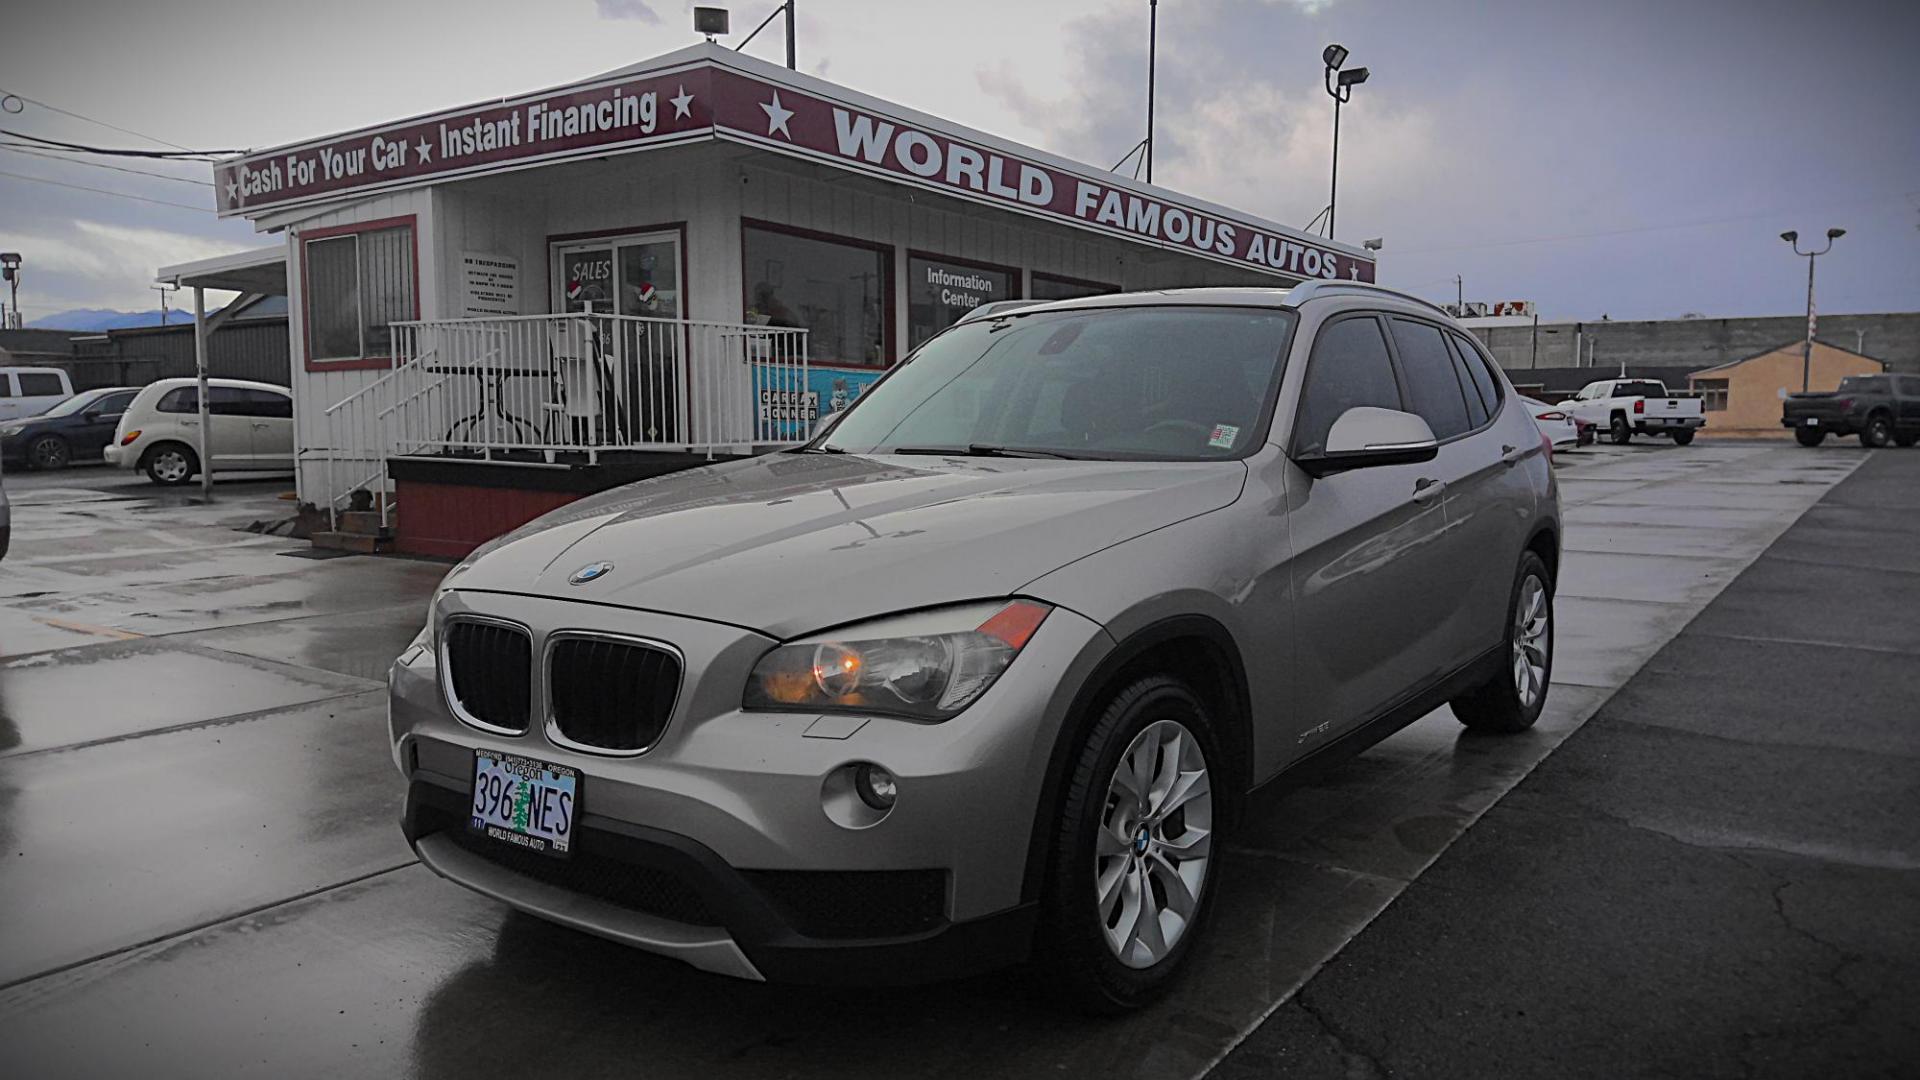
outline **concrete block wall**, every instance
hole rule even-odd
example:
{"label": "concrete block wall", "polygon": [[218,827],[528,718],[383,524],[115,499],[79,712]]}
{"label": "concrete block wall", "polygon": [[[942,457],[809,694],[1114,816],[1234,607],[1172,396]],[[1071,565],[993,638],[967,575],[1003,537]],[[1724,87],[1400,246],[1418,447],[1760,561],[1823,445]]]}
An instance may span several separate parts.
{"label": "concrete block wall", "polygon": [[[1698,369],[1744,359],[1805,338],[1804,315],[1762,317],[1565,323],[1540,323],[1536,350],[1533,326],[1478,327],[1473,330],[1508,371],[1581,366],[1589,349],[1592,366],[1612,373],[1620,364]],[[1820,316],[1816,340],[1880,360],[1892,371],[1920,373],[1920,312]],[[1583,358],[1575,359],[1576,341]]]}

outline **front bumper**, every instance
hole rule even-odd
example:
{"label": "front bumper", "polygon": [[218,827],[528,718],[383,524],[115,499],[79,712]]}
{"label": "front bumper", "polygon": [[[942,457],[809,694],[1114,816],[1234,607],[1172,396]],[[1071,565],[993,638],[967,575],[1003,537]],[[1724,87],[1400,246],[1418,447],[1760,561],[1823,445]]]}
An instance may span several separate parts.
{"label": "front bumper", "polygon": [[[397,762],[410,781],[405,833],[424,863],[443,876],[541,917],[730,975],[791,981],[919,982],[1005,966],[1025,955],[1035,914],[1026,873],[1046,764],[1076,681],[1105,655],[1107,637],[1094,623],[1056,608],[1008,672],[966,712],[942,725],[873,718],[745,712],[738,707],[747,672],[774,640],[734,626],[567,601],[455,591],[442,598],[442,610],[511,619],[531,630],[536,657],[546,636],[562,629],[611,632],[669,642],[685,655],[686,680],[671,720],[656,746],[638,756],[612,757],[572,748],[550,738],[538,716],[523,736],[499,736],[467,726],[445,704],[435,655],[412,649],[392,670],[390,703]],[[474,749],[489,748],[573,766],[581,772],[581,832],[567,861],[533,854],[466,832]],[[840,824],[824,808],[829,775],[862,760],[884,765],[898,780],[900,800],[884,819],[861,828]],[[545,700],[536,670],[533,701]]]}

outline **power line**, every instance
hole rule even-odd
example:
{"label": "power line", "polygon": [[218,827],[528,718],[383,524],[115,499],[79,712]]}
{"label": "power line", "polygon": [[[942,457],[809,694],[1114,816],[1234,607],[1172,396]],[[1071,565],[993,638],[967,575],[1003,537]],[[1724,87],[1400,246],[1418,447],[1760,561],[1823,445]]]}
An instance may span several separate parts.
{"label": "power line", "polygon": [[0,177],[41,183],[49,185],[118,197],[148,203],[173,207],[204,213],[212,213],[212,207],[197,206],[146,197],[128,193],[63,182],[41,177],[4,171],[0,171]]}
{"label": "power line", "polygon": [[[16,94],[0,91],[0,107],[8,98],[33,105],[121,133],[147,139],[183,151],[188,149],[167,140],[115,125],[62,108]],[[19,110],[6,109],[7,113]]]}
{"label": "power line", "polygon": [[84,160],[30,148],[30,144],[23,144],[0,142],[0,149],[66,163],[162,179],[209,188],[214,187],[210,182],[175,176],[149,171]]}
{"label": "power line", "polygon": [[28,133],[0,128],[0,134],[30,141],[48,148],[101,155],[169,159],[209,160],[220,156],[241,153],[234,150],[217,150],[157,151],[119,148],[105,148],[50,139]]}

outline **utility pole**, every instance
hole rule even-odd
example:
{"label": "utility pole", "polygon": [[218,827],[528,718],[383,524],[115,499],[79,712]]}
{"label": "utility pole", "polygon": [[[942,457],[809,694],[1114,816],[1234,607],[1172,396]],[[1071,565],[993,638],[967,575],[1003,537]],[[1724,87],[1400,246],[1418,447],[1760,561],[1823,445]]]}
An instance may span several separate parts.
{"label": "utility pole", "polygon": [[168,294],[178,290],[178,285],[172,286],[164,284],[156,284],[150,287],[160,295],[161,313],[162,317],[161,326],[165,327],[169,325]]}
{"label": "utility pole", "polygon": [[1145,166],[1146,182],[1152,184],[1153,177],[1155,87],[1157,60],[1157,0],[1150,0],[1149,73],[1147,108],[1147,132],[1145,150]]}
{"label": "utility pole", "polygon": [[1456,274],[1456,307],[1457,317],[1465,317],[1463,285],[1463,278],[1461,274]]}
{"label": "utility pole", "polygon": [[786,0],[785,5],[786,53],[787,65],[790,70],[797,70],[795,27],[795,0]]}

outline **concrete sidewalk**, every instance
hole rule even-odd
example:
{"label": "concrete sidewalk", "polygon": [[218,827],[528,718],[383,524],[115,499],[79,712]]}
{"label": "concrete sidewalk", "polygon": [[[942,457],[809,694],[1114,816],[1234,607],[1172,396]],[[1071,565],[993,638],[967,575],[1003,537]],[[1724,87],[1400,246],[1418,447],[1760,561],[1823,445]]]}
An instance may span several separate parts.
{"label": "concrete sidewalk", "polygon": [[1604,706],[1231,1055],[1214,1075],[1329,1077],[1915,1076],[1920,1070],[1920,451],[1879,450],[1786,532]]}

